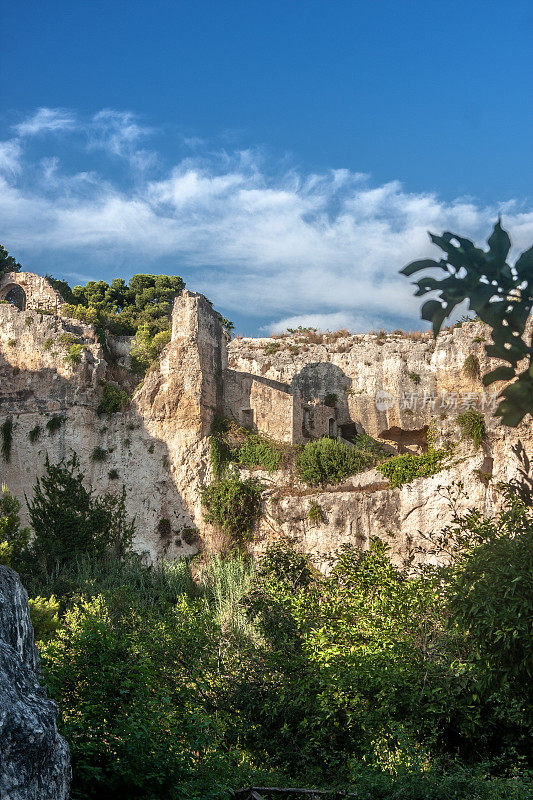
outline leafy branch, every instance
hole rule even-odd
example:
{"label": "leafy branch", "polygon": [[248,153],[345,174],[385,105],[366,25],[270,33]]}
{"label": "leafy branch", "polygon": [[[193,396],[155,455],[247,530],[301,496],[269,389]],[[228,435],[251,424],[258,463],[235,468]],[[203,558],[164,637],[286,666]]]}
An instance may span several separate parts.
{"label": "leafy branch", "polygon": [[[444,251],[445,257],[439,260],[425,259],[412,262],[401,270],[401,274],[409,276],[426,269],[438,269],[446,273],[441,280],[425,275],[415,282],[418,287],[415,296],[423,296],[431,292],[438,292],[438,299],[427,300],[422,307],[422,318],[432,322],[435,336],[439,332],[444,322],[458,305],[468,299],[470,309],[491,328],[492,344],[485,345],[486,355],[507,362],[483,376],[483,384],[488,385],[496,381],[513,381],[501,391],[502,400],[496,413],[501,417],[504,424],[516,427],[527,413],[533,414],[533,349],[530,338],[526,333],[526,327],[533,305],[533,247],[522,253],[512,267],[506,262],[512,242],[498,220],[488,241],[488,251],[476,247],[472,241],[447,231],[440,236],[429,233],[431,241]],[[524,359],[529,363],[521,373],[518,365]]]}

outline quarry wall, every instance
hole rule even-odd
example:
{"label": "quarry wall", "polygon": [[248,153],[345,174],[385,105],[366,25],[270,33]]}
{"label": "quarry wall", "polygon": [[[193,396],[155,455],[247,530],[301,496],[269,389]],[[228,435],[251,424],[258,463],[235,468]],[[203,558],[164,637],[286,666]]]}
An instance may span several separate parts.
{"label": "quarry wall", "polygon": [[[400,451],[424,449],[429,424],[440,441],[454,441],[457,446],[446,470],[397,489],[388,488],[385,478],[371,469],[339,486],[310,491],[289,469],[272,474],[252,473],[265,483],[264,508],[251,547],[256,553],[280,536],[293,538],[301,548],[314,553],[321,567],[327,563],[327,554],[348,541],[365,549],[372,535],[380,536],[391,546],[394,559],[400,563],[415,549],[419,559],[431,559],[428,531],[441,528],[449,517],[447,501],[438,487],[461,479],[469,496],[464,502],[490,512],[498,504],[494,484],[517,476],[533,453],[532,425],[528,418],[517,430],[503,427],[493,415],[497,386],[485,391],[478,376],[494,366],[483,352],[487,331],[476,322],[442,333],[436,340],[427,334],[332,335],[330,340],[297,335],[284,339],[238,339],[226,345],[221,318],[203,296],[186,290],[174,302],[171,341],[135,392],[136,377],[120,366],[126,356],[124,343],[119,343],[114,359],[101,346],[93,328],[72,320],[0,303],[0,425],[10,416],[14,427],[9,460],[0,459],[0,478],[23,501],[44,469],[45,456],[56,462],[76,453],[88,484],[98,492],[126,490],[126,511],[136,519],[136,548],[152,557],[189,555],[203,548],[220,548],[219,533],[203,522],[199,488],[212,479],[209,434],[214,417],[225,413],[242,421],[242,410],[253,409],[255,429],[285,443],[303,441],[303,435],[324,435],[333,421],[342,430],[363,430]],[[461,438],[455,420],[459,412],[473,406],[485,414],[488,436],[479,451]],[[124,386],[133,396],[130,406],[118,413],[98,414],[105,383]],[[310,503],[319,503],[324,515],[321,523],[309,521]],[[69,361],[69,348],[73,339],[82,345],[79,364]],[[322,403],[328,394],[337,395],[334,409]],[[279,343],[274,354],[268,344]]]}

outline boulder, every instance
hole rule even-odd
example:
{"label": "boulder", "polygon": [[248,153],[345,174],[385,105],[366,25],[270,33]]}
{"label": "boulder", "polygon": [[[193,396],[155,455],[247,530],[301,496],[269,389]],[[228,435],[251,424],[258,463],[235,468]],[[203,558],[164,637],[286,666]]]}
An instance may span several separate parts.
{"label": "boulder", "polygon": [[67,800],[71,772],[68,746],[57,730],[57,707],[48,697],[41,680],[38,654],[35,647],[27,594],[15,571],[0,565],[0,797],[4,800]]}

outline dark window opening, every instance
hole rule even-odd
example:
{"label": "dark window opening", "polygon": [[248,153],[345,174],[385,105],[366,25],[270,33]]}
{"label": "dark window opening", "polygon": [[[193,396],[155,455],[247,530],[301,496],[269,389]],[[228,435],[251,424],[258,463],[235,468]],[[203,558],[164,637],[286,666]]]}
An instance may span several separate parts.
{"label": "dark window opening", "polygon": [[15,285],[9,288],[3,299],[16,307],[21,311],[25,310],[26,306],[26,295],[23,289],[19,285]]}

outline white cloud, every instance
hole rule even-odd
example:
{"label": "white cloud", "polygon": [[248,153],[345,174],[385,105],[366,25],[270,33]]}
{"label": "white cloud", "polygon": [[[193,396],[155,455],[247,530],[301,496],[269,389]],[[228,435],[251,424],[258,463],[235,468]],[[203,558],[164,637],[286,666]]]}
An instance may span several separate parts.
{"label": "white cloud", "polygon": [[[343,169],[313,175],[267,162],[259,150],[210,153],[205,145],[202,156],[184,159],[164,171],[155,154],[141,146],[151,133],[129,113],[104,110],[75,129],[72,139],[79,144],[78,170],[67,171],[61,161],[59,147],[34,164],[22,152],[23,139],[13,140],[0,154],[0,164],[13,164],[0,180],[0,240],[31,253],[35,265],[41,252],[73,257],[76,268],[89,273],[97,259],[126,264],[128,270],[177,269],[187,271],[189,285],[207,295],[228,313],[243,313],[278,327],[315,324],[322,328],[345,327],[355,329],[418,324],[419,301],[412,296],[412,287],[397,271],[410,260],[438,253],[428,240],[427,231],[453,230],[483,243],[500,211],[518,250],[533,243],[533,210],[514,201],[487,206],[462,197],[448,203],[432,193],[408,193],[398,180],[375,187],[368,176]],[[87,145],[102,152],[98,173],[84,171]],[[113,164],[117,156],[125,160],[132,180],[118,179]],[[32,117],[34,129],[55,117],[41,109]],[[65,112],[58,120],[74,119]]]}
{"label": "white cloud", "polygon": [[20,167],[20,161],[22,150],[20,143],[16,140],[7,140],[9,141],[0,142],[0,172],[8,172],[15,173],[19,171]]}
{"label": "white cloud", "polygon": [[57,132],[74,129],[76,125],[74,115],[70,112],[63,109],[39,108],[36,112],[14,128],[16,132],[19,136],[34,136],[44,132]]}

